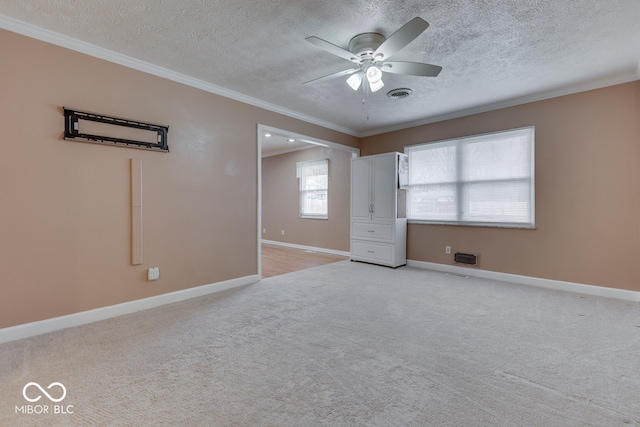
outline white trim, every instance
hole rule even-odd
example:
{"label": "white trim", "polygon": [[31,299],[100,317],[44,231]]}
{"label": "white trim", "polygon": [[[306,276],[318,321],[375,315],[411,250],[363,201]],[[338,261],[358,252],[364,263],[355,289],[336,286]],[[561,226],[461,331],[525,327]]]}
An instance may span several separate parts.
{"label": "white trim", "polygon": [[637,72],[627,72],[620,74],[586,82],[579,83],[568,86],[542,92],[538,92],[520,97],[508,99],[496,102],[428,117],[414,121],[368,130],[359,133],[358,137],[363,138],[390,132],[407,129],[444,121],[516,106],[583,92],[617,85],[632,82],[640,79],[640,60]]}
{"label": "white trim", "polygon": [[216,85],[135,58],[48,30],[0,14],[0,28],[72,50],[153,75],[167,79],[251,105],[340,132],[354,136],[359,137],[359,133],[355,130],[310,116]]}
{"label": "white trim", "polygon": [[257,134],[256,138],[257,146],[257,173],[256,177],[257,181],[257,242],[256,240],[257,248],[257,268],[258,278],[262,280],[262,250],[261,246],[263,229],[262,226],[262,138],[265,132],[263,125],[259,124],[257,126]]}
{"label": "white trim", "polygon": [[259,280],[257,274],[243,277],[168,293],[123,303],[62,316],[0,329],[0,344],[72,327],[86,324],[173,303],[255,283]]}
{"label": "white trim", "polygon": [[348,257],[350,257],[350,252],[341,251],[337,250],[315,247],[295,244],[276,241],[266,240],[262,239],[262,243],[273,245],[305,250],[316,252],[326,253]]}
{"label": "white trim", "polygon": [[511,274],[465,267],[420,261],[408,260],[406,265],[413,267],[463,275],[518,284],[545,288],[563,291],[624,300],[635,302],[640,302],[640,292],[615,288],[610,288],[585,284]]}

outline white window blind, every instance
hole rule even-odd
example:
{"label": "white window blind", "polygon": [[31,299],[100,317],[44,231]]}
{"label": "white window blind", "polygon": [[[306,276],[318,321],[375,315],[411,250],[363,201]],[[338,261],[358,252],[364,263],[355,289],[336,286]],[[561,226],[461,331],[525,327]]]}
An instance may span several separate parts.
{"label": "white window blind", "polygon": [[409,175],[407,204],[409,220],[420,222],[531,228],[535,226],[534,179],[534,127],[518,129],[458,139],[404,147],[409,159]]}
{"label": "white window blind", "polygon": [[322,159],[313,161],[301,162],[296,163],[296,175],[299,180],[300,190],[300,216],[304,218],[328,218],[328,181],[329,159]]}

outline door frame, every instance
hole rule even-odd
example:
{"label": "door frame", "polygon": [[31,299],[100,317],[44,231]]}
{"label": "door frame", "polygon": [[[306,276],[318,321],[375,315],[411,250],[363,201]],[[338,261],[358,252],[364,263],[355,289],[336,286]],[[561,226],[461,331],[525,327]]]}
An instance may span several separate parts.
{"label": "door frame", "polygon": [[262,142],[268,132],[273,135],[281,135],[305,142],[311,145],[322,146],[345,151],[352,153],[352,158],[360,157],[360,149],[353,147],[289,131],[258,123],[257,128],[257,220],[257,268],[258,278],[262,280],[262,262],[261,264],[262,252],[261,248],[262,242]]}

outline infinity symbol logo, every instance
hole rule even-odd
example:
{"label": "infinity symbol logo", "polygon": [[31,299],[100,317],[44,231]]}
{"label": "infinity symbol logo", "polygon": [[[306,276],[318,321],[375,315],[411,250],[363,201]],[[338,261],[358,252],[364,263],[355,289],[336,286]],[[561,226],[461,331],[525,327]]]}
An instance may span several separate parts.
{"label": "infinity symbol logo", "polygon": [[59,398],[54,398],[43,389],[38,383],[34,382],[29,382],[24,386],[23,391],[23,395],[26,400],[30,402],[36,402],[43,396],[39,395],[35,398],[29,398],[27,395],[27,389],[31,386],[35,386],[40,390],[42,394],[46,395],[47,398],[53,402],[59,402],[63,400],[66,396],[66,389],[64,385],[59,382],[54,382],[49,385],[46,389],[50,389],[55,386],[59,386],[62,390],[62,396]]}

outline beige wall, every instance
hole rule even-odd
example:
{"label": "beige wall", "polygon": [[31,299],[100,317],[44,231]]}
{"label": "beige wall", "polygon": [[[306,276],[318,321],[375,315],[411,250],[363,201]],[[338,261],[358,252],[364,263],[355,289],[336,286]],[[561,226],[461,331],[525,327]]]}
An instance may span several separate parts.
{"label": "beige wall", "polygon": [[[349,252],[350,180],[350,165],[352,153],[332,148],[317,147],[305,150],[262,158],[262,226],[265,231],[262,239]],[[321,159],[329,158],[329,197],[328,201],[329,215],[327,220],[299,218],[299,184],[296,175],[296,162]],[[281,230],[285,230],[285,235],[281,235]]]}
{"label": "beige wall", "polygon": [[[370,137],[363,140],[6,31],[0,29],[0,130],[0,328],[16,325],[250,275],[257,274],[257,123],[354,147],[360,146],[363,155],[400,150],[406,145],[529,125],[536,125],[536,230],[519,230],[410,224],[408,238],[408,258],[448,264],[443,246],[450,245],[456,250],[480,252],[482,269],[640,291],[636,254],[640,252],[640,124],[640,82],[636,82]],[[63,106],[170,125],[168,154],[63,140]],[[131,267],[129,158],[142,158],[144,174],[144,265]],[[161,280],[147,283],[145,275],[148,266],[160,266]],[[335,241],[335,249],[348,250],[348,231],[341,242]],[[306,239],[295,243],[325,247],[334,245]]]}
{"label": "beige wall", "polygon": [[[268,111],[0,29],[0,132],[0,328],[82,311],[197,286],[257,274],[257,127],[259,123],[355,147],[359,139]],[[62,106],[169,125],[169,154],[126,148],[65,141]],[[131,266],[129,158],[143,159],[144,225],[144,265]],[[146,282],[146,268],[158,265],[162,278],[156,282]]]}
{"label": "beige wall", "polygon": [[481,253],[480,268],[493,271],[639,291],[640,217],[640,81],[441,122],[365,138],[361,146],[362,156],[402,149],[408,145],[531,125],[535,125],[536,163],[536,230],[524,230],[455,226],[410,224],[408,228],[408,259],[451,265],[451,256],[445,254],[445,244],[456,250]]}

